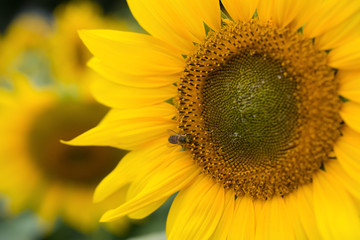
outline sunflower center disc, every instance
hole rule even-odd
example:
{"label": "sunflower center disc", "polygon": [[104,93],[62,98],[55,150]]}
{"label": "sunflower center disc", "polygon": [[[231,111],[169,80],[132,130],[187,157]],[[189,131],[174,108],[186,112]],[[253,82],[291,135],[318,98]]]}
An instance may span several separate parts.
{"label": "sunflower center disc", "polygon": [[334,72],[327,64],[327,54],[315,48],[312,41],[287,28],[279,28],[269,24],[260,24],[255,19],[246,23],[242,22],[225,24],[220,31],[210,33],[203,44],[199,44],[197,50],[187,58],[187,64],[178,87],[178,108],[179,133],[185,135],[191,140],[184,146],[192,155],[194,160],[202,169],[204,174],[209,174],[218,182],[223,183],[225,189],[233,189],[238,196],[247,195],[254,198],[267,199],[275,195],[285,195],[296,189],[301,185],[311,182],[313,174],[320,169],[324,162],[328,160],[334,144],[338,137],[341,120],[339,113],[341,103],[337,93],[338,86]]}
{"label": "sunflower center disc", "polygon": [[297,122],[296,82],[283,75],[284,69],[281,63],[262,56],[258,54],[252,55],[246,53],[230,58],[226,64],[209,74],[205,81],[201,96],[203,100],[203,107],[201,115],[204,116],[205,128],[214,144],[223,152],[227,153],[229,161],[244,161],[255,162],[268,161],[278,157],[289,147],[288,143],[291,138],[291,133]]}
{"label": "sunflower center disc", "polygon": [[106,108],[98,104],[93,103],[63,102],[53,106],[40,114],[35,121],[29,134],[29,150],[33,158],[38,166],[49,178],[81,184],[95,185],[114,168],[125,152],[107,147],[81,147],[69,146],[60,142],[60,140],[68,140],[96,125],[106,112]]}

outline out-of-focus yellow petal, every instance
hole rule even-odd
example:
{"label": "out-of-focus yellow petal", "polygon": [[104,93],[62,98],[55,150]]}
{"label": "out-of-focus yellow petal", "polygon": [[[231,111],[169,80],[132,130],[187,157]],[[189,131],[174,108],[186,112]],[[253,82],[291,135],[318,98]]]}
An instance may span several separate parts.
{"label": "out-of-focus yellow petal", "polygon": [[61,197],[62,196],[64,196],[63,190],[60,185],[55,183],[50,187],[52,188],[47,189],[42,199],[42,203],[39,207],[38,214],[39,214],[41,218],[45,219],[47,221],[51,222],[55,221],[61,210],[61,206],[63,203]]}
{"label": "out-of-focus yellow petal", "polygon": [[47,60],[49,49],[49,36],[51,32],[51,28],[47,20],[39,14],[33,13],[24,13],[16,17],[8,26],[5,33],[1,38],[0,50],[1,54],[0,63],[0,73],[3,74],[10,73],[18,70],[19,66],[24,60],[25,53],[37,49],[36,54],[43,57]]}
{"label": "out-of-focus yellow petal", "polygon": [[125,23],[125,18],[110,19],[111,17],[104,15],[98,1],[72,1],[68,4],[61,4],[55,9],[53,22],[54,28],[52,35],[51,33],[49,52],[51,55],[50,62],[52,67],[52,71],[56,79],[65,83],[80,84],[78,83],[86,82],[93,72],[86,66],[86,62],[91,58],[91,54],[79,38],[78,31],[84,29],[101,29],[106,28],[122,30],[128,30],[130,25]]}
{"label": "out-of-focus yellow petal", "polygon": [[178,240],[187,239],[209,239],[218,224],[223,212],[225,197],[225,190],[221,184],[217,183],[208,176],[200,175],[194,183],[186,189],[178,193],[170,209],[167,222],[166,231],[169,240],[180,239]]}
{"label": "out-of-focus yellow petal", "polygon": [[[67,222],[72,224],[72,225],[86,233],[89,233],[95,229],[99,222],[95,220],[98,219],[100,215],[100,209],[94,210],[95,206],[92,201],[92,195],[93,187],[85,187],[81,188],[73,186],[74,187],[68,186],[66,190],[65,198],[59,199],[64,206],[63,212],[64,218]],[[81,212],[78,210],[81,209]]]}
{"label": "out-of-focus yellow petal", "polygon": [[128,0],[128,4],[131,11],[135,18],[144,29],[153,36],[171,44],[181,50],[183,54],[188,54],[194,47],[193,42],[199,43],[203,41],[205,34],[204,22],[216,31],[220,28],[220,8],[218,0],[209,0],[205,3],[200,0],[167,1],[157,0]]}
{"label": "out-of-focus yellow petal", "polygon": [[[338,182],[336,177],[332,176],[329,172],[319,171],[319,173],[314,176],[313,184],[314,190],[314,199],[313,197],[316,220],[318,227],[323,239],[360,239],[360,221],[358,212],[353,201],[343,186]],[[329,162],[325,167],[331,167]]]}

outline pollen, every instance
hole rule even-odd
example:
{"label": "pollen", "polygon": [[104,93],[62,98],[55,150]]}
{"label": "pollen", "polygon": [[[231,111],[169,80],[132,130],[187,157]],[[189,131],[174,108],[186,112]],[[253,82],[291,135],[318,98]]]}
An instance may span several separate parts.
{"label": "pollen", "polygon": [[293,32],[288,28],[280,28],[270,24],[261,24],[254,19],[248,22],[226,23],[219,32],[210,32],[203,44],[199,44],[195,52],[187,57],[187,65],[179,82],[177,104],[179,132],[191,139],[185,148],[192,153],[193,159],[205,174],[211,175],[216,181],[222,183],[225,189],[233,189],[237,196],[247,195],[255,199],[268,199],[275,195],[283,196],[293,191],[303,184],[310,183],[315,172],[320,170],[324,162],[328,161],[334,144],[340,133],[341,120],[339,113],[341,102],[337,93],[338,87],[335,71],[327,65],[327,54],[316,49],[311,39],[307,39],[297,32]]}

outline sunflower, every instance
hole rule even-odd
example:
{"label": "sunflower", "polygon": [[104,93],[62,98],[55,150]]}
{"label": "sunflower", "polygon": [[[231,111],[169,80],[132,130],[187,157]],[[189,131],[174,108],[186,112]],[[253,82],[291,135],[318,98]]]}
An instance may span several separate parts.
{"label": "sunflower", "polygon": [[[97,183],[114,168],[125,152],[116,149],[91,147],[78,148],[67,146],[61,143],[59,139],[70,139],[90,127],[94,126],[97,122],[106,112],[107,108],[94,102],[79,99],[63,98],[56,91],[48,89],[39,89],[32,86],[26,77],[21,74],[13,74],[12,81],[14,89],[0,88],[1,133],[0,160],[1,165],[0,174],[1,178],[0,193],[9,198],[9,206],[14,214],[30,209],[39,214],[46,224],[53,224],[59,215],[70,225],[84,232],[96,230],[99,216],[104,211],[106,204],[113,204],[123,201],[123,194],[117,193],[109,203],[93,205],[92,200],[92,194]],[[124,218],[117,223],[120,232],[128,227],[128,221]]]}
{"label": "sunflower", "polygon": [[142,218],[153,212],[173,194],[177,193],[168,215],[166,230],[168,239],[354,239],[360,238],[359,202],[360,198],[359,158],[360,154],[360,68],[360,35],[358,29],[360,25],[360,5],[358,1],[279,1],[222,0],[223,12],[217,0],[193,1],[127,0],[129,7],[137,21],[151,35],[105,30],[84,30],[79,34],[94,56],[89,65],[106,79],[99,80],[92,87],[97,100],[113,108],[101,123],[69,142],[76,145],[107,145],[130,150],[118,166],[97,187],[94,198],[96,202],[102,201],[115,191],[129,185],[126,203],[104,213],[100,221],[112,221],[127,215],[133,218]]}
{"label": "sunflower", "polygon": [[[98,219],[108,206],[117,204],[124,201],[124,193],[120,191],[114,194],[108,202],[94,205],[92,201],[92,195],[95,188],[101,179],[113,169],[126,152],[122,150],[106,148],[86,148],[80,149],[59,143],[61,139],[67,140],[72,138],[89,128],[95,126],[109,109],[97,103],[84,92],[88,83],[89,79],[78,79],[77,83],[63,84],[59,89],[57,79],[52,78],[49,62],[51,57],[47,50],[50,48],[49,39],[51,28],[43,17],[35,14],[24,14],[15,19],[10,25],[0,43],[1,54],[0,73],[1,82],[0,89],[0,166],[0,195],[8,200],[10,210],[14,215],[26,210],[32,210],[40,216],[48,230],[52,230],[53,225],[58,218],[62,218],[67,224],[83,232],[89,232],[99,228]],[[104,225],[116,234],[124,234],[130,225],[129,219],[125,217],[114,223]]]}
{"label": "sunflower", "polygon": [[77,31],[81,29],[88,29],[110,27],[114,29],[123,30],[127,29],[127,25],[124,20],[117,19],[113,19],[106,15],[104,15],[100,6],[94,2],[90,1],[72,1],[72,2],[58,6],[55,10],[54,15],[54,31],[51,37],[52,68],[57,78],[66,83],[79,81],[79,79],[87,78],[90,73],[91,76],[92,72],[86,66],[87,61],[91,58],[91,55],[80,39]]}
{"label": "sunflower", "polygon": [[[5,79],[6,74],[16,71],[21,71],[35,78],[42,78],[44,74],[44,71],[39,71],[38,69],[34,69],[34,65],[41,63],[44,67],[48,65],[47,60],[48,62],[49,51],[48,44],[45,44],[49,39],[51,31],[51,27],[44,17],[38,14],[32,13],[23,13],[15,18],[13,22],[7,28],[4,35],[0,39],[0,50],[1,54],[0,63],[0,77]],[[30,58],[32,59],[32,64],[28,64],[25,66],[24,62]]]}

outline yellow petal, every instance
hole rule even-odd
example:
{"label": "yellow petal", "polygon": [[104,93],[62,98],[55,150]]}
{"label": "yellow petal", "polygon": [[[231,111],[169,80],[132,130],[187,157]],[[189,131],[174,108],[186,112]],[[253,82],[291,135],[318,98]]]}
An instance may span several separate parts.
{"label": "yellow petal", "polygon": [[159,117],[171,120],[175,116],[176,112],[176,110],[174,106],[170,104],[163,102],[162,103],[154,105],[147,107],[138,108],[116,109],[112,109],[106,114],[101,123],[101,124],[105,124],[108,121],[110,121],[122,119],[143,118],[152,117]]}
{"label": "yellow petal", "polygon": [[228,235],[233,221],[235,208],[235,192],[229,189],[227,189],[225,193],[225,201],[224,210],[220,219],[219,223],[210,239],[210,240],[227,239],[228,239]]}
{"label": "yellow petal", "polygon": [[343,166],[339,163],[340,159],[339,157],[339,161],[333,161],[325,166],[327,172],[337,178],[337,182],[338,180],[349,192],[353,196],[360,200],[360,179],[358,176],[359,171],[357,171],[357,175],[356,176],[352,175],[349,174],[349,172],[344,170]]}
{"label": "yellow petal", "polygon": [[173,45],[181,50],[184,54],[188,54],[194,47],[193,42],[201,43],[205,36],[204,22],[209,26],[215,30],[220,30],[220,8],[218,0],[209,0],[205,3],[200,0],[167,1],[157,0],[128,0],[128,4],[131,11],[138,23],[149,33],[153,36]]}
{"label": "yellow petal", "polygon": [[304,5],[307,2],[305,1],[279,0],[270,1],[266,0],[260,0],[259,2],[258,13],[259,19],[263,22],[270,20],[274,22],[277,25],[282,27],[287,25],[291,22],[303,11]]}
{"label": "yellow petal", "polygon": [[291,220],[293,224],[294,228],[294,232],[297,239],[320,239],[321,237],[320,233],[316,225],[315,215],[314,211],[313,202],[313,190],[311,184],[307,184],[299,187],[299,188],[285,197],[286,205],[289,210],[289,215],[292,216]]}
{"label": "yellow petal", "polygon": [[349,70],[357,70],[359,69],[360,59],[360,38],[358,38],[337,48],[331,51],[328,56],[329,65],[332,67],[340,69]]}
{"label": "yellow petal", "polygon": [[[168,166],[173,162],[171,161],[178,159],[183,158],[186,153],[181,151],[177,148],[170,148],[164,143],[160,149],[164,149],[165,153],[159,152],[155,156],[153,152],[149,157],[155,158],[157,159],[151,159],[141,164],[142,168],[137,170],[136,175],[133,179],[130,187],[127,194],[127,200],[131,200],[135,197],[147,187],[148,183],[154,178],[154,174],[158,174],[158,173],[163,171],[167,171]],[[167,197],[156,202],[148,206],[130,214],[129,213],[129,217],[139,219],[143,218],[150,214],[163,204],[167,200],[168,196]]]}
{"label": "yellow petal", "polygon": [[303,11],[304,5],[308,3],[307,1],[296,1],[282,0],[279,0],[275,1],[275,16],[274,18],[277,25],[282,26],[286,26],[291,22],[298,16],[301,11]]}
{"label": "yellow petal", "polygon": [[343,22],[335,28],[331,29],[322,35],[316,38],[315,43],[316,47],[323,50],[336,48],[345,44],[360,37],[360,31],[358,31],[360,27],[360,14],[355,14],[354,16],[350,18]]}
{"label": "yellow petal", "polygon": [[360,132],[360,104],[352,102],[348,102],[344,103],[340,112],[340,114],[345,123],[355,130],[359,132]]}
{"label": "yellow petal", "polygon": [[172,1],[172,7],[181,17],[190,32],[201,40],[205,36],[203,32],[204,32],[204,23],[212,29],[216,31],[220,30],[221,26],[220,2],[215,0],[210,0],[205,3],[201,0],[185,0],[181,1]]}
{"label": "yellow petal", "polygon": [[140,209],[148,207],[148,206],[168,197],[187,186],[199,174],[198,169],[185,153],[184,153],[182,158],[174,159],[166,168],[161,171],[154,169],[149,179],[148,184],[133,198],[117,208],[107,212],[102,216],[101,221],[112,221],[131,213],[139,211]]}
{"label": "yellow petal", "polygon": [[146,171],[144,170],[151,167],[154,165],[148,165],[154,162],[158,162],[162,160],[157,156],[166,156],[170,155],[172,150],[165,144],[163,143],[167,141],[167,138],[161,138],[152,142],[140,150],[132,151],[125,156],[121,160],[114,170],[103,179],[97,187],[94,194],[94,201],[98,202],[102,201],[133,180],[138,173],[139,169],[139,166],[143,166],[139,170]]}
{"label": "yellow petal", "polygon": [[[314,37],[319,36],[341,24],[341,23],[354,15],[360,8],[360,4],[358,1],[348,0],[339,1],[337,0],[328,0],[326,1],[322,1],[322,3],[315,13],[309,20],[306,24],[303,32],[305,36],[310,38]],[[312,7],[311,5],[308,6]]]}
{"label": "yellow petal", "polygon": [[178,81],[180,77],[180,72],[170,75],[165,75],[160,72],[156,76],[148,75],[140,76],[135,74],[124,73],[121,69],[110,66],[96,58],[92,58],[87,65],[103,77],[115,83],[129,87],[148,88],[156,88],[165,86],[170,85]]}
{"label": "yellow petal", "polygon": [[341,142],[339,141],[337,142],[335,146],[336,146],[341,143],[345,143],[354,147],[358,147],[360,143],[359,141],[360,137],[360,133],[359,132],[354,130],[355,129],[348,127],[350,126],[345,125],[341,130],[342,134],[341,138],[338,139],[342,141]]}
{"label": "yellow petal", "polygon": [[250,20],[253,16],[257,7],[258,3],[258,0],[251,1],[245,0],[224,0],[220,1],[222,2],[226,10],[234,21],[246,21]]}
{"label": "yellow petal", "polygon": [[162,199],[151,204],[147,205],[147,206],[140,209],[129,214],[128,215],[129,218],[136,219],[142,219],[148,216],[155,211],[160,207],[167,201],[169,197],[167,196]]}
{"label": "yellow petal", "polygon": [[349,145],[345,146],[340,146],[340,144],[337,145],[335,149],[336,155],[342,167],[346,172],[348,176],[357,181],[359,180],[360,165],[358,161],[360,156],[359,153],[359,149],[354,148]]}
{"label": "yellow petal", "polygon": [[255,217],[256,215],[257,217],[261,215],[262,210],[265,203],[265,201],[259,200],[254,200],[253,204],[254,204]]}
{"label": "yellow petal", "polygon": [[125,32],[110,30],[83,30],[79,32],[81,38],[94,56],[108,66],[121,72],[133,75],[156,75],[171,75],[177,73],[182,72],[184,68],[184,60],[179,51],[160,40],[144,34]]}
{"label": "yellow petal", "polygon": [[283,197],[275,196],[269,200],[265,201],[261,212],[259,216],[256,216],[257,220],[256,235],[256,239],[285,239],[290,240],[295,238],[294,232],[291,223],[290,225],[291,218],[288,214],[288,212],[286,208],[285,203]]}
{"label": "yellow petal", "polygon": [[[357,132],[348,127],[343,127],[342,132],[343,136],[339,138],[334,147],[335,154],[341,166],[352,179],[357,182],[360,182],[359,171],[360,173],[360,133]],[[340,175],[341,168],[339,172]]]}
{"label": "yellow petal", "polygon": [[337,180],[337,179],[328,172],[320,171],[314,177],[313,185],[314,189],[314,208],[318,227],[323,239],[360,239],[360,222],[359,215],[353,201],[348,194],[344,187]]}
{"label": "yellow petal", "polygon": [[[340,83],[340,85],[341,85],[348,82],[353,81],[355,79],[359,79],[360,81],[360,69],[358,70],[338,70],[336,76],[336,77]],[[340,87],[341,89],[341,86]]]}
{"label": "yellow petal", "polygon": [[[132,180],[132,182],[127,194],[127,201],[133,198],[137,195],[144,190],[144,188],[148,185],[149,179],[152,179],[155,171],[157,173],[165,170],[173,161],[177,161],[177,159],[181,159],[188,155],[186,152],[179,151],[179,149],[175,148],[171,148],[164,144],[156,150],[158,151],[153,151],[148,154],[149,160],[145,161],[141,164],[142,168],[137,170],[136,175]],[[191,162],[190,157],[188,162]]]}
{"label": "yellow petal", "polygon": [[144,117],[142,118],[123,119],[108,121],[93,128],[66,143],[72,145],[84,146],[88,145],[101,146],[110,146],[128,150],[132,150],[135,149],[141,145],[156,139],[167,135],[167,129],[176,129],[176,122],[167,119],[151,117]]}
{"label": "yellow petal", "polygon": [[337,75],[338,79],[340,82],[339,94],[344,97],[353,101],[357,103],[360,103],[360,71],[339,71]]}
{"label": "yellow petal", "polygon": [[291,22],[300,14],[304,11],[304,5],[308,2],[304,1],[282,0],[271,0],[273,1],[265,0],[258,0],[258,5],[257,10],[258,16],[260,21],[265,24],[269,21],[277,25],[282,27],[287,25]]}
{"label": "yellow petal", "polygon": [[302,208],[303,203],[297,202],[297,200],[294,192],[291,193],[285,196],[285,205],[287,208],[289,216],[291,216],[291,222],[290,222],[294,231],[295,237],[297,239],[308,239],[306,235],[305,231],[303,227],[300,219],[298,215],[297,208]]}
{"label": "yellow petal", "polygon": [[65,221],[80,230],[86,233],[90,233],[90,232],[95,230],[98,225],[98,220],[101,214],[97,210],[95,206],[91,201],[93,188],[91,187],[85,187],[67,186],[66,193],[64,193],[64,197],[61,198],[61,202],[64,204],[63,215]]}
{"label": "yellow petal", "polygon": [[291,24],[292,28],[296,30],[304,26],[312,17],[318,13],[321,7],[322,1],[323,0],[304,0],[300,1],[296,1],[301,4],[297,13]]}
{"label": "yellow petal", "polygon": [[41,204],[39,204],[39,208],[37,212],[43,219],[50,222],[55,221],[60,212],[61,206],[63,203],[61,200],[61,196],[63,196],[63,190],[59,184],[54,183],[47,189],[45,194],[44,195],[41,200]]}
{"label": "yellow petal", "polygon": [[253,200],[246,196],[242,197],[236,199],[234,217],[231,226],[228,238],[229,240],[246,239],[250,240],[255,239],[255,212],[254,207]]}
{"label": "yellow petal", "polygon": [[262,0],[258,0],[258,4],[257,11],[258,17],[261,22],[265,24],[266,23],[271,20],[273,20],[272,17],[272,16],[274,9],[273,1]]}
{"label": "yellow petal", "polygon": [[205,175],[200,175],[197,180],[186,189],[178,193],[170,209],[167,222],[166,230],[168,239],[170,240],[177,239],[181,240],[186,239],[208,239],[213,233],[220,220],[224,207],[225,191],[222,185]]}
{"label": "yellow petal", "polygon": [[92,92],[96,100],[108,106],[115,108],[135,108],[140,107],[147,106],[160,103],[171,98],[175,97],[177,93],[176,87],[172,85],[156,88],[146,88],[128,87],[111,82],[104,79],[99,79],[94,81],[91,87]]}
{"label": "yellow petal", "polygon": [[[9,206],[9,211],[13,214],[19,214],[29,207],[29,203],[34,201],[39,202],[43,194],[42,190],[46,180],[38,173],[37,168],[34,168],[34,163],[27,163],[31,159],[24,159],[22,156],[14,158],[13,154],[9,156],[7,154],[2,156],[1,164],[2,168],[2,172],[1,173],[2,179],[13,179],[10,181],[3,181],[0,185],[0,190],[2,197],[9,196],[11,200]],[[50,201],[45,201],[44,212],[42,213],[51,215],[54,213],[46,213],[46,210],[54,211],[57,212],[57,209],[52,209],[53,206],[58,204]],[[19,186],[24,186],[24,183],[26,183],[26,187],[22,187],[20,192],[19,190]],[[48,197],[47,198],[51,199],[51,194],[47,193]],[[14,178],[14,173],[16,173],[16,178]],[[12,159],[11,163],[7,160]],[[14,151],[18,151],[18,149],[14,149]],[[43,206],[38,206],[41,208]]]}

